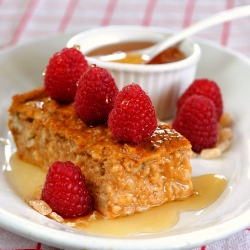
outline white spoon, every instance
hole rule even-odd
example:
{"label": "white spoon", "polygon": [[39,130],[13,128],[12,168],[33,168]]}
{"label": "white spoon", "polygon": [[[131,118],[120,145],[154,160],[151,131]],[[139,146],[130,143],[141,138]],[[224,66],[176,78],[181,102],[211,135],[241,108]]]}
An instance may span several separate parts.
{"label": "white spoon", "polygon": [[246,16],[250,15],[250,5],[238,7],[220,12],[198,22],[188,27],[166,39],[155,44],[154,45],[144,49],[128,52],[127,53],[123,52],[104,56],[99,56],[98,59],[102,61],[112,61],[124,63],[145,64],[149,62],[156,56],[163,51],[172,46],[176,44],[185,38],[190,36],[200,31],[210,27],[227,21]]}

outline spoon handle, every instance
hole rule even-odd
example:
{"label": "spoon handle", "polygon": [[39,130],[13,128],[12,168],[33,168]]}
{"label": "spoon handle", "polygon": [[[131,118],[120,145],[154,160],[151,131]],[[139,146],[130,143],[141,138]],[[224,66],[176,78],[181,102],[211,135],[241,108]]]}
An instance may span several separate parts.
{"label": "spoon handle", "polygon": [[149,48],[145,53],[147,55],[151,58],[153,58],[161,52],[171,46],[172,46],[187,37],[195,33],[210,27],[227,21],[246,16],[250,15],[250,5],[246,5],[246,6],[237,7],[232,9],[226,10],[213,15],[196,23],[171,36],[171,37],[160,42]]}

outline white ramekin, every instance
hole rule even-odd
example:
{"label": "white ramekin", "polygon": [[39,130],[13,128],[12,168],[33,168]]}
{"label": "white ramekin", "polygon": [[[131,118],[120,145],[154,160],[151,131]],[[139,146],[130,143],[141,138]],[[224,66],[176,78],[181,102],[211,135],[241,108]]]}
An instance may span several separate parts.
{"label": "white ramekin", "polygon": [[[158,118],[162,120],[171,118],[175,113],[177,99],[192,82],[194,80],[198,62],[200,57],[200,48],[198,44],[189,39],[186,39],[178,44],[178,48],[186,55],[185,59],[177,62],[164,64],[146,65],[140,65],[109,62],[103,62],[95,58],[85,56],[89,64],[95,64],[100,67],[106,68],[113,76],[119,89],[121,89],[126,85],[133,83],[139,84],[150,97],[155,108]],[[84,31],[74,36],[68,41],[67,46],[71,47],[75,45],[80,45],[80,49],[84,55],[96,48],[107,45],[116,43],[137,41],[157,42],[173,34],[166,29],[151,27],[129,26],[107,26],[105,27],[95,28]]]}

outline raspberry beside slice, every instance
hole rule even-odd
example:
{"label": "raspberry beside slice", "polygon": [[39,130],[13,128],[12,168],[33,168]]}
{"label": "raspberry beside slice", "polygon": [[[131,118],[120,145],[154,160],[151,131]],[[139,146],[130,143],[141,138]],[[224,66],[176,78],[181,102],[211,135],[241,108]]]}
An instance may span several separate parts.
{"label": "raspberry beside slice", "polygon": [[106,69],[95,66],[97,65],[92,65],[83,75],[78,82],[78,87],[77,92],[75,97],[75,101],[74,105],[76,112],[82,120],[84,122],[91,125],[96,125],[103,124],[107,123],[108,117],[109,114],[114,105],[114,101],[118,93],[118,89],[114,80],[110,73]]}
{"label": "raspberry beside slice", "polygon": [[172,127],[177,131],[187,138],[190,142],[192,146],[192,151],[199,153],[202,149],[207,148],[211,148],[216,144],[217,140],[217,120],[216,109],[214,103],[208,98],[204,96],[200,95],[193,95],[187,98],[181,107],[176,117],[173,122]]}
{"label": "raspberry beside slice", "polygon": [[48,172],[44,186],[42,192],[41,199],[45,201],[51,208],[55,212],[65,218],[74,218],[86,215],[89,213],[92,207],[92,199],[88,189],[85,183],[85,178],[81,171],[79,167],[70,162],[58,162],[53,163]]}
{"label": "raspberry beside slice", "polygon": [[115,103],[113,110],[109,113],[108,125],[117,141],[132,143],[137,144],[148,138],[152,135],[155,130],[157,126],[157,120],[155,110],[149,97],[141,88],[138,84],[131,84],[124,87],[119,93],[116,98]]}
{"label": "raspberry beside slice", "polygon": [[84,56],[78,49],[74,48],[66,48],[62,49],[62,51],[55,53],[49,61],[45,71],[45,75],[44,80],[45,90],[50,96],[53,99],[60,102],[73,102],[76,92],[77,86],[77,82],[81,76],[86,70],[88,67],[87,61],[86,61]]}
{"label": "raspberry beside slice", "polygon": [[213,101],[216,108],[217,120],[218,122],[223,112],[223,103],[221,93],[219,88],[216,82],[213,81],[208,79],[196,79],[188,88],[179,99],[177,103],[177,110],[180,110],[181,107],[187,98],[195,94],[201,95],[209,98]]}

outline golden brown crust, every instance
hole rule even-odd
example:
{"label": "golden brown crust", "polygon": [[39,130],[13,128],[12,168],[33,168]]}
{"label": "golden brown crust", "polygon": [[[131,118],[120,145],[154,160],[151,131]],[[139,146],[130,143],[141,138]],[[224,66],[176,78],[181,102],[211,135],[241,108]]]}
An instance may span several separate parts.
{"label": "golden brown crust", "polygon": [[175,199],[182,199],[192,194],[191,171],[189,160],[191,152],[190,142],[166,124],[160,124],[151,138],[138,145],[129,145],[116,142],[111,132],[107,126],[90,127],[82,122],[74,111],[73,104],[60,104],[48,97],[42,88],[24,94],[14,96],[12,105],[9,110],[10,115],[9,126],[14,138],[20,158],[26,161],[41,167],[46,171],[55,160],[66,161],[72,161],[82,169],[95,202],[94,207],[105,216],[111,218],[122,216],[147,209]]}

